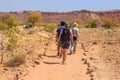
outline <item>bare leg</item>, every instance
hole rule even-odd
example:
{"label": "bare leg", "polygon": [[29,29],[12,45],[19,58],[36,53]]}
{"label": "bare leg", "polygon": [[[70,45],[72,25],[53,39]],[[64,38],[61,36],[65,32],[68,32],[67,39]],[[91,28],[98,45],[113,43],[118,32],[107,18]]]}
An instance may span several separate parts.
{"label": "bare leg", "polygon": [[75,54],[76,50],[77,40],[74,44],[73,54],[74,52]]}
{"label": "bare leg", "polygon": [[64,64],[66,60],[67,54],[67,49],[62,49],[63,60],[62,63]]}

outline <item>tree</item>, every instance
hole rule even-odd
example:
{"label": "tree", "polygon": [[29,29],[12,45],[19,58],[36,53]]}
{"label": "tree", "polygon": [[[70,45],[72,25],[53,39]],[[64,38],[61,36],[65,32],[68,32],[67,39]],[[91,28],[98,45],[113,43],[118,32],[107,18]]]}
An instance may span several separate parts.
{"label": "tree", "polygon": [[36,23],[40,21],[42,21],[42,14],[41,14],[37,12],[32,12],[34,13],[30,13],[28,16],[28,17],[27,21],[33,25],[34,27],[35,23]]}
{"label": "tree", "polygon": [[0,19],[0,22],[3,24],[5,24],[9,27],[7,28],[11,28],[17,25],[17,21],[15,17],[13,16],[6,15],[4,16]]}

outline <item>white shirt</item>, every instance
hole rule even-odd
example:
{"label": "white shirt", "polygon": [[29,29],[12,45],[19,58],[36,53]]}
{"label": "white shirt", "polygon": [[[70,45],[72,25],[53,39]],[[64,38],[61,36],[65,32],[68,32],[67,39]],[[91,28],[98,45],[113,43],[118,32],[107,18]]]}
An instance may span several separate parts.
{"label": "white shirt", "polygon": [[72,31],[73,36],[77,36],[77,31],[79,31],[79,29],[75,27],[74,28],[73,26]]}

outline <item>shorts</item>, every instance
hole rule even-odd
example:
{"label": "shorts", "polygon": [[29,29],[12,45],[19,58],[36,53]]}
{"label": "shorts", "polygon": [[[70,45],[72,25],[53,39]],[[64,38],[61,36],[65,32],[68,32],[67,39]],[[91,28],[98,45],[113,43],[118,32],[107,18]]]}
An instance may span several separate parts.
{"label": "shorts", "polygon": [[73,41],[76,41],[77,40],[77,36],[73,36]]}
{"label": "shorts", "polygon": [[65,49],[69,49],[70,43],[70,41],[60,41],[60,44],[61,48]]}

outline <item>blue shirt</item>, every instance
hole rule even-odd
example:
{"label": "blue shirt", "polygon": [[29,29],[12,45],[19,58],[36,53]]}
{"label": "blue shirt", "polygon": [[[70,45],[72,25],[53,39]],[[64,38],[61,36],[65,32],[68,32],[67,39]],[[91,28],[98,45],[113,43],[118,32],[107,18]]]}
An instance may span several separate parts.
{"label": "blue shirt", "polygon": [[58,37],[59,36],[61,31],[63,28],[64,27],[60,26],[58,27],[56,32],[58,33]]}

